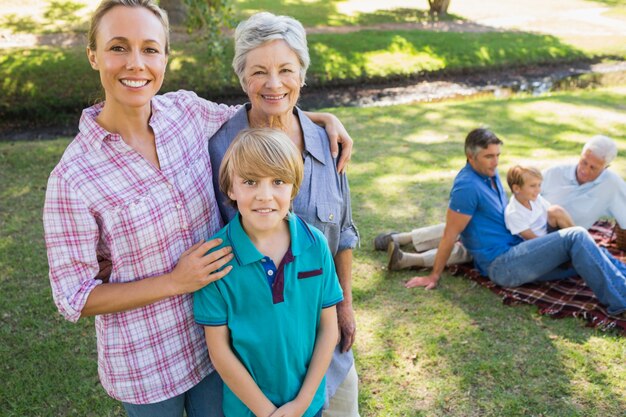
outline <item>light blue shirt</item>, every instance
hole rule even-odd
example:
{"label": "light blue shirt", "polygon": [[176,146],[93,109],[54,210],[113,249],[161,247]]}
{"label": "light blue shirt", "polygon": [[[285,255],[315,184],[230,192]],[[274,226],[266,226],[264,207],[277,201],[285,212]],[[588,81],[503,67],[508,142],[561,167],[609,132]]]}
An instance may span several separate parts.
{"label": "light blue shirt", "polygon": [[[295,107],[294,111],[298,118],[303,132],[304,146],[303,158],[304,172],[302,183],[293,204],[293,212],[323,232],[333,255],[342,250],[355,248],[359,239],[356,227],[353,223],[348,182],[346,175],[337,173],[336,162],[332,157],[328,138],[324,129],[316,125],[299,109]],[[213,183],[220,212],[225,223],[231,220],[237,211],[228,203],[228,197],[219,190],[219,166],[228,147],[240,131],[249,127],[247,112],[251,105],[245,104],[209,141],[209,150],[213,173]]]}
{"label": "light blue shirt", "polygon": [[553,204],[560,205],[570,214],[575,224],[588,229],[601,217],[606,216],[615,218],[621,228],[626,228],[626,182],[615,173],[606,169],[593,181],[580,185],[576,178],[576,164],[556,166],[548,169],[543,173],[542,195]]}
{"label": "light blue shirt", "polygon": [[[258,251],[245,232],[241,224],[239,215],[212,238],[220,238],[224,241],[220,247],[232,245],[234,260],[230,263],[233,267],[229,274],[194,293],[194,312],[196,323],[207,326],[228,326],[233,351],[244,365],[260,389],[273,404],[279,407],[292,400],[297,396],[306,375],[314,350],[322,309],[333,306],[343,299],[332,258],[325,239],[319,230],[309,226],[296,215],[290,214],[288,219],[291,242],[290,247],[278,266]],[[254,417],[252,413],[225,384],[224,388],[223,409],[226,417]],[[323,380],[304,416],[312,416],[320,410],[325,400],[325,384]]]}

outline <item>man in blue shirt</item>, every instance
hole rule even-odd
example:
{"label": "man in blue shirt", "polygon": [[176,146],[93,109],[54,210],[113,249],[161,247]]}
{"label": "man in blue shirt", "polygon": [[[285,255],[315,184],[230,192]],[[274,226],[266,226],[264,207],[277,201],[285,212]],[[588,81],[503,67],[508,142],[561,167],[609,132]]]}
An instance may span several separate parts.
{"label": "man in blue shirt", "polygon": [[[469,133],[465,141],[466,165],[455,178],[446,217],[446,224],[443,237],[439,245],[432,272],[426,277],[414,277],[405,284],[407,288],[423,286],[427,289],[435,288],[457,239],[461,234],[461,241],[473,257],[479,271],[501,286],[512,287],[535,281],[560,279],[576,274],[580,275],[602,303],[606,305],[610,314],[623,314],[626,310],[626,266],[598,247],[585,229],[581,227],[563,229],[536,239],[524,241],[507,230],[504,221],[504,215],[507,199],[497,172],[497,168],[502,141],[488,129],[475,129]],[[573,268],[568,269],[560,266],[571,261]]]}

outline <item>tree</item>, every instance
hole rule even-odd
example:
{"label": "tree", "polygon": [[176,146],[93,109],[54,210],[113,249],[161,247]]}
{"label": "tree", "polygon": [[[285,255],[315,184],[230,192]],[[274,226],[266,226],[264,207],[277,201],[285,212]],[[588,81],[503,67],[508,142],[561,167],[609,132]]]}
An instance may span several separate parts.
{"label": "tree", "polygon": [[174,25],[185,25],[189,34],[196,38],[197,42],[207,47],[207,55],[201,65],[207,77],[207,85],[214,83],[221,85],[220,80],[224,81],[230,77],[226,55],[226,49],[229,44],[225,31],[234,26],[232,0],[160,0],[160,7],[167,11],[170,23]]}
{"label": "tree", "polygon": [[432,15],[442,16],[447,14],[447,12],[450,2],[450,0],[428,0],[429,6],[429,13]]}
{"label": "tree", "polygon": [[232,0],[160,0],[159,4],[163,9],[167,11],[170,23],[174,25],[180,25],[185,24],[190,32],[197,32],[195,31],[207,32],[216,33],[220,36],[224,29],[232,26]]}
{"label": "tree", "polygon": [[162,8],[167,11],[170,24],[175,25],[182,25],[186,23],[187,17],[187,8],[184,0],[160,0],[159,5]]}

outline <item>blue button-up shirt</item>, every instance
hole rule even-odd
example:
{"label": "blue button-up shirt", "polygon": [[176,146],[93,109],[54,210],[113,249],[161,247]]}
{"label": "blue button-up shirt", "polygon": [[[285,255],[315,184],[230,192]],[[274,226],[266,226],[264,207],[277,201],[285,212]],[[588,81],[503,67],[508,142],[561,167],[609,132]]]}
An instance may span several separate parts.
{"label": "blue button-up shirt", "polygon": [[[293,109],[299,119],[303,134],[304,144],[304,171],[303,180],[298,193],[293,203],[293,211],[308,223],[321,230],[328,241],[333,256],[342,250],[354,248],[358,242],[358,233],[352,219],[350,192],[346,175],[337,173],[336,160],[332,158],[329,141],[325,130],[315,124],[299,109]],[[237,212],[229,203],[227,196],[219,190],[219,166],[228,147],[240,131],[249,127],[247,114],[250,104],[246,104],[209,140],[209,149],[213,173],[213,181],[219,208],[225,223],[231,220]]]}
{"label": "blue button-up shirt", "polygon": [[[449,207],[452,211],[471,216],[471,220],[461,234],[461,241],[473,257],[476,266],[483,275],[487,275],[488,266],[494,259],[522,241],[520,237],[512,235],[506,228],[504,214],[507,203],[507,196],[497,173],[494,177],[489,177],[476,172],[468,162],[455,178],[450,195]],[[492,180],[496,187],[492,188]]]}

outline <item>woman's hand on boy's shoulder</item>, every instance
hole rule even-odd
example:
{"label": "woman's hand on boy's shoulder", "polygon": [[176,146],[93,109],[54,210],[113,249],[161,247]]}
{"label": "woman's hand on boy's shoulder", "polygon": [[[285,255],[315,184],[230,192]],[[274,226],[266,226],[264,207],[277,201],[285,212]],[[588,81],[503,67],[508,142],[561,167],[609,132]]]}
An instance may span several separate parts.
{"label": "woman's hand on boy's shoulder", "polygon": [[222,244],[222,239],[214,239],[209,241],[204,241],[196,243],[182,254],[175,268],[169,275],[169,280],[172,287],[172,293],[177,295],[191,293],[213,282],[222,278],[231,271],[232,266],[223,267],[233,258],[232,249],[229,245],[209,253],[208,252]]}

